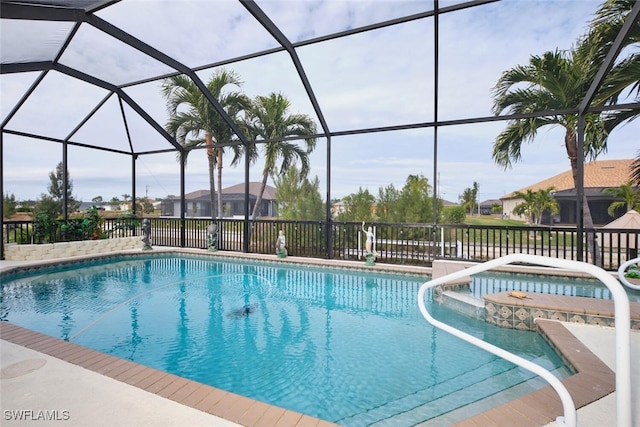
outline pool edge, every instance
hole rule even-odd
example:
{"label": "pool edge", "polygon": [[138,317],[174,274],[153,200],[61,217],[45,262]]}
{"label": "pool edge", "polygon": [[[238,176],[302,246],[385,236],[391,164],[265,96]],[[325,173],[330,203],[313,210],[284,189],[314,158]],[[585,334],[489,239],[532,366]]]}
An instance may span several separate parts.
{"label": "pool edge", "polygon": [[338,426],[333,423],[262,402],[168,373],[57,338],[53,337],[6,322],[0,322],[0,339],[63,361],[167,399],[186,406],[243,426],[310,426],[325,427]]}

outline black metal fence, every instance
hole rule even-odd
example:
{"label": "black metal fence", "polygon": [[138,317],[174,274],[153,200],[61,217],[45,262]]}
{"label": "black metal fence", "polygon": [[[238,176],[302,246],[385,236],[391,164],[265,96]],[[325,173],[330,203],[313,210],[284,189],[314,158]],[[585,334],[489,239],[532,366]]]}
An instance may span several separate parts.
{"label": "black metal fence", "polygon": [[[594,253],[598,258],[598,263],[607,270],[615,270],[627,260],[637,257],[637,249],[640,245],[640,230],[618,229],[610,229],[604,228],[584,230],[583,235],[583,253],[578,257],[578,234],[575,227],[517,227],[450,225],[439,225],[441,232],[445,233],[447,241],[456,241],[459,246],[457,257],[476,261],[484,261],[497,258],[512,253],[524,253],[570,260],[581,260],[593,263]],[[593,236],[591,247],[587,245],[589,235]]]}
{"label": "black metal fence", "polygon": [[[436,259],[466,260],[479,262],[497,258],[512,253],[526,253],[570,260],[581,259],[593,263],[592,253],[596,249],[602,267],[608,270],[615,270],[628,259],[637,257],[637,249],[640,245],[640,230],[616,229],[599,229],[585,230],[582,257],[577,254],[577,232],[575,227],[533,227],[411,224],[395,223],[368,223],[367,227],[372,226],[375,237],[374,248],[377,254],[376,263],[430,265]],[[285,233],[288,254],[292,256],[354,260],[364,260],[364,248],[366,237],[361,223],[345,222],[258,220],[250,222],[248,252],[275,255],[275,245],[280,229]],[[182,221],[178,218],[149,218],[151,222],[151,238],[153,245],[207,249],[207,228],[211,223],[211,219],[186,219]],[[229,219],[216,220],[218,228],[218,249],[225,251],[244,252],[245,220]],[[24,244],[33,243],[33,229],[31,221],[5,221],[3,231],[4,244]],[[141,235],[141,219],[125,226],[116,219],[105,219],[103,226],[107,237]],[[593,247],[588,247],[586,238],[590,233],[594,238]],[[51,236],[59,241],[65,241],[64,235]]]}

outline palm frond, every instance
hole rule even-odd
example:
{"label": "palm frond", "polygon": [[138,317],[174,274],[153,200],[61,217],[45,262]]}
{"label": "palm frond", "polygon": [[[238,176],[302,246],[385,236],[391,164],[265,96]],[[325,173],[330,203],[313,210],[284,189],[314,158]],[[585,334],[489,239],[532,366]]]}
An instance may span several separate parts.
{"label": "palm frond", "polygon": [[604,117],[600,114],[596,113],[591,113],[586,115],[585,116],[585,124],[584,133],[585,137],[584,144],[585,151],[584,155],[586,161],[594,160],[601,154],[607,152],[607,142],[609,134]]}
{"label": "palm frond", "polygon": [[632,164],[631,163],[630,172],[630,176],[631,182],[635,184],[636,186],[640,186],[640,151],[638,151],[636,158]]}

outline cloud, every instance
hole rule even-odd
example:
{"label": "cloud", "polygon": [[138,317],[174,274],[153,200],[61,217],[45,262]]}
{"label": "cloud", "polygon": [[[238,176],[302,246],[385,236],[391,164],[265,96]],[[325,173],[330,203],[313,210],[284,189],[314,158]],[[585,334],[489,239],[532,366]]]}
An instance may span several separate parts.
{"label": "cloud", "polygon": [[63,22],[57,22],[35,21],[30,24],[30,30],[27,32],[23,31],[23,27],[20,21],[8,20],[3,20],[0,30],[0,43],[3,62],[12,63],[53,60],[56,52],[52,47],[61,48],[67,35],[74,24]]}

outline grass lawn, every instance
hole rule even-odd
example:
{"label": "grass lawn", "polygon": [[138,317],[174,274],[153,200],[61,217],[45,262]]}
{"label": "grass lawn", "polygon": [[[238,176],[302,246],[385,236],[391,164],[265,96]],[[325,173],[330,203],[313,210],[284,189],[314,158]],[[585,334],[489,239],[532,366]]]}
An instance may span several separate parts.
{"label": "grass lawn", "polygon": [[[468,214],[463,224],[481,227],[520,227],[520,229],[514,229],[488,228],[490,229],[479,228],[466,231],[462,228],[455,231],[451,230],[448,236],[449,240],[460,240],[469,242],[473,244],[478,243],[485,245],[494,244],[507,245],[515,249],[522,246],[537,245],[561,247],[573,247],[576,243],[576,236],[575,232],[553,232],[545,230],[540,230],[534,233],[527,230],[531,225],[524,221],[509,219],[502,219],[498,216],[488,215],[478,215],[470,216]],[[540,226],[544,228],[544,224]]]}
{"label": "grass lawn", "polygon": [[529,226],[525,221],[508,219],[503,219],[499,217],[487,215],[477,215],[471,216],[467,215],[464,224],[470,225],[489,226]]}

